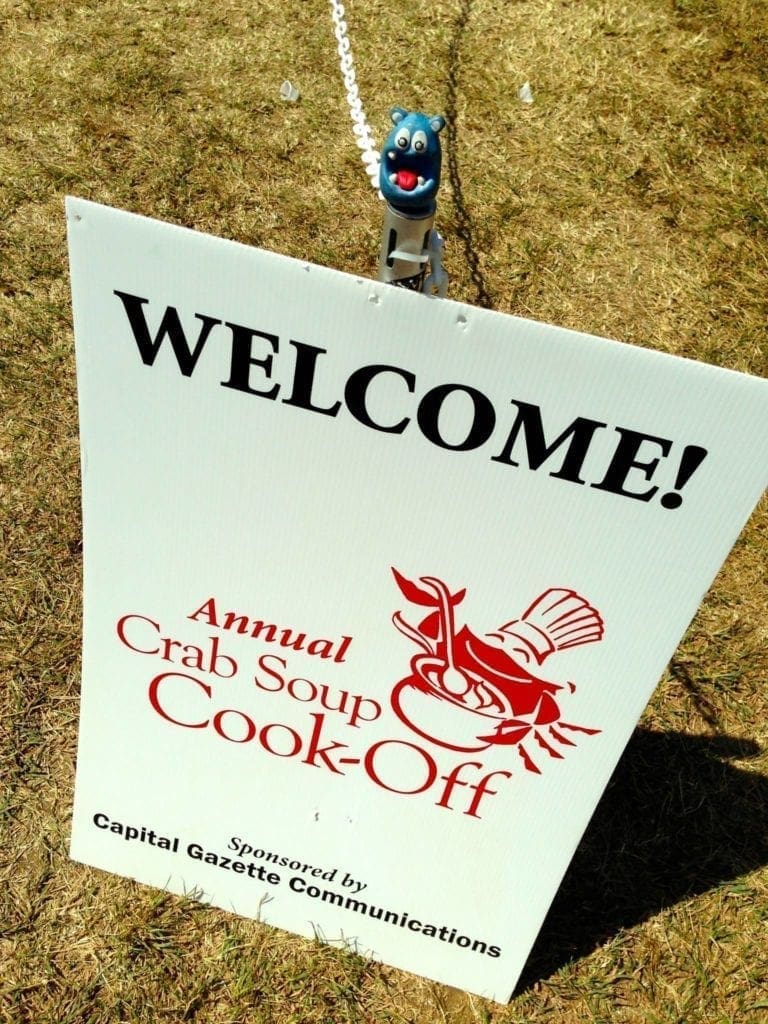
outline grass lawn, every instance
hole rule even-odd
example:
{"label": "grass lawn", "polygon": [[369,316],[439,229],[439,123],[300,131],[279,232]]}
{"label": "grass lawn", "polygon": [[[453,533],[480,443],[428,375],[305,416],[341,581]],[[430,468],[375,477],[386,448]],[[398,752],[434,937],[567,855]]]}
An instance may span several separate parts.
{"label": "grass lawn", "polygon": [[[562,885],[511,1005],[504,1007],[67,861],[78,711],[81,560],[78,434],[63,196],[72,194],[365,276],[375,276],[382,209],[354,148],[326,0],[0,0],[0,779],[0,1023],[87,1024],[178,1021],[278,1024],[534,1022],[628,1024],[754,1024],[768,1020],[768,508],[765,498],[740,538],[658,687]],[[383,142],[391,104],[448,115],[439,216],[453,298],[768,377],[768,161],[768,2],[750,0],[351,0],[346,4],[360,88],[376,138]],[[298,85],[299,103],[280,101],[283,78]],[[516,92],[529,80],[535,101],[524,105]]]}

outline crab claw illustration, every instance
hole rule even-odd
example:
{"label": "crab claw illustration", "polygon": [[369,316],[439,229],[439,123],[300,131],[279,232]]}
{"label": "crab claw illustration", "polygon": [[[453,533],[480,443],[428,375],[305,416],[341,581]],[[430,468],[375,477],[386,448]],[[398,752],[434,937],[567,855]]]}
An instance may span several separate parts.
{"label": "crab claw illustration", "polygon": [[528,734],[532,727],[530,722],[526,722],[518,719],[506,719],[498,724],[495,729],[490,735],[484,736],[479,736],[478,739],[489,743],[501,745],[512,745],[517,744],[523,740]]}

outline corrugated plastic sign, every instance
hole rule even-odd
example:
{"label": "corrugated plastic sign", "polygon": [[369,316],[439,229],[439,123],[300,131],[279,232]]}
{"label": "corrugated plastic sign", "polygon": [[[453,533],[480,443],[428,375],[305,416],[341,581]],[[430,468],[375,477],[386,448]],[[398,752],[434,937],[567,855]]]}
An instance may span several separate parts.
{"label": "corrugated plastic sign", "polygon": [[500,1000],[508,1000],[567,865],[650,694],[767,482],[768,382],[705,365],[394,288],[89,203],[70,199],[68,213],[82,442],[85,569],[83,690],[71,854],[80,861],[298,933],[344,944],[384,962]]}

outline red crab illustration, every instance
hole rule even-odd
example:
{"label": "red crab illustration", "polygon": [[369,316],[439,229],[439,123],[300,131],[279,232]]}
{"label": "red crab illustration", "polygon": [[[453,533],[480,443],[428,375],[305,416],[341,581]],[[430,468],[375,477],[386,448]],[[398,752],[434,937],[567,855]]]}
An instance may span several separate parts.
{"label": "red crab illustration", "polygon": [[[416,627],[405,621],[399,611],[392,616],[395,627],[422,649],[410,661],[411,673],[395,685],[391,698],[393,709],[403,723],[424,738],[456,751],[479,751],[494,745],[515,746],[527,771],[541,773],[523,742],[531,739],[552,758],[563,759],[562,748],[576,745],[566,733],[598,734],[600,730],[562,721],[557,696],[565,686],[535,676],[527,665],[538,666],[553,652],[601,640],[605,629],[600,614],[576,591],[553,587],[541,594],[519,617],[480,638],[465,624],[456,630],[455,609],[467,593],[464,588],[452,594],[444,582],[436,577],[420,576],[418,585],[391,569],[403,595],[409,602],[434,609]],[[569,692],[575,692],[575,686],[568,682]],[[437,715],[434,701],[441,705]]]}

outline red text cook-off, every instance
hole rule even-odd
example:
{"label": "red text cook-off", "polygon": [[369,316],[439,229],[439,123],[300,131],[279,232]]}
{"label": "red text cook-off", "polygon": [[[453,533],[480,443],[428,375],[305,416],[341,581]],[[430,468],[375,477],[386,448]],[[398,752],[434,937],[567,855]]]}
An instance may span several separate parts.
{"label": "red text cook-off", "polygon": [[[418,586],[393,570],[398,587],[408,600],[434,609],[418,627],[410,626],[397,611],[393,618],[395,626],[423,649],[411,662],[412,673],[393,685],[392,709],[421,742],[392,738],[379,739],[359,754],[348,744],[329,735],[331,713],[337,725],[355,729],[380,718],[383,710],[379,701],[290,674],[285,657],[262,652],[253,682],[262,691],[284,694],[294,701],[324,709],[309,711],[305,729],[281,722],[262,722],[243,709],[218,705],[217,694],[201,674],[227,680],[238,674],[237,660],[221,651],[218,636],[209,636],[205,648],[162,636],[160,624],[141,614],[126,614],[117,623],[117,637],[130,651],[180,666],[155,674],[148,687],[148,702],[156,714],[171,725],[190,730],[211,730],[226,742],[255,745],[265,753],[342,776],[357,768],[376,786],[399,797],[428,794],[436,806],[480,819],[485,797],[495,796],[514,774],[505,768],[487,771],[481,759],[455,761],[457,752],[478,753],[492,746],[514,746],[527,771],[541,772],[522,742],[530,738],[551,757],[562,759],[562,749],[575,743],[560,730],[595,735],[599,730],[562,722],[555,694],[563,687],[537,678],[519,664],[526,654],[540,664],[549,652],[602,639],[602,622],[598,613],[573,591],[550,589],[520,617],[493,635],[496,645],[482,641],[465,626],[455,629],[455,609],[465,592],[452,593],[440,579],[422,576]],[[212,597],[187,617],[220,629],[255,624],[255,637],[275,642],[278,627],[228,612],[220,618]],[[353,639],[345,636],[339,641],[313,639],[284,629],[278,644],[341,663]],[[454,755],[447,764],[446,754],[425,749],[423,739]],[[497,645],[509,639],[516,658]]]}

